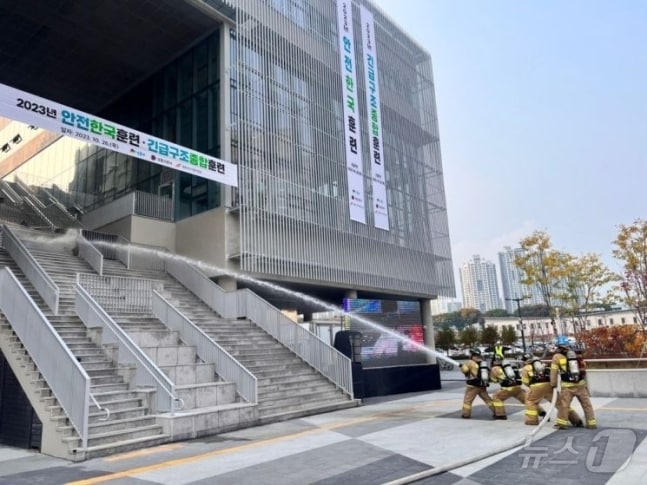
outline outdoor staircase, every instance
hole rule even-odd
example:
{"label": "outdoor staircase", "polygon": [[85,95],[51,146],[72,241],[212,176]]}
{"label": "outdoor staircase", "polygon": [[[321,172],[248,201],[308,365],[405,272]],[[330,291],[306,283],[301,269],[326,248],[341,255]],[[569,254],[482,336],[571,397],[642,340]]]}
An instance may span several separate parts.
{"label": "outdoor staircase", "polygon": [[[31,248],[30,252],[60,288],[59,315],[54,315],[4,249],[0,250],[4,258],[0,264],[9,266],[17,278],[26,289],[91,379],[91,393],[100,407],[93,403],[90,406],[90,421],[87,449],[80,450],[81,440],[40,374],[32,382],[40,389],[41,399],[51,413],[51,419],[58,423],[57,428],[69,450],[82,459],[107,455],[167,442],[169,437],[150,412],[148,403],[150,391],[132,390],[122,375],[124,370],[117,367],[107,355],[104,349],[89,336],[89,330],[75,313],[74,288],[77,272],[88,272],[92,271],[84,261],[63,250],[46,250]],[[105,421],[106,409],[110,412],[110,419]],[[34,243],[23,240],[27,247]]]}
{"label": "outdoor staircase", "polygon": [[[74,288],[77,273],[94,273],[93,269],[82,259],[74,255],[75,239],[56,234],[16,229],[16,233],[33,256],[56,283],[61,291],[58,316],[53,315],[28,282],[24,283],[63,340],[91,377],[92,392],[102,408],[91,406],[91,430],[87,449],[83,451],[86,458],[111,454],[173,440],[189,438],[356,406],[360,403],[352,399],[326,378],[254,323],[245,319],[223,319],[167,273],[149,269],[128,269],[116,260],[104,259],[103,276],[153,279],[163,282],[162,295],[181,312],[256,376],[258,384],[258,404],[245,403],[236,392],[235,384],[219,380],[212,363],[202,363],[193,347],[184,344],[179,337],[151,314],[131,313],[108,313],[175,384],[176,392],[184,402],[184,408],[172,417],[164,415],[151,416],[148,401],[150,392],[134,392],[128,384],[128,370],[116,367],[110,351],[100,346],[100,333],[86,328],[74,311]],[[41,377],[37,376],[32,384],[39,387],[61,434],[71,450],[79,449],[80,443],[62,409],[58,406]],[[217,423],[210,428],[196,426],[197,421]],[[8,262],[17,275],[26,280],[15,264]],[[110,419],[106,420],[105,408],[110,409]]]}
{"label": "outdoor staircase", "polygon": [[268,423],[350,407],[354,407],[358,404],[335,386],[335,385],[262,329],[248,320],[228,320],[221,317],[182,285],[166,273],[149,270],[129,270],[120,262],[113,260],[104,260],[104,275],[125,276],[163,280],[165,293],[174,306],[249,370],[258,380],[258,405],[259,423]]}
{"label": "outdoor staircase", "polygon": [[[31,403],[42,421],[47,419],[53,422],[67,453],[56,453],[60,457],[76,460],[107,455],[166,442],[168,438],[149,412],[146,393],[131,391],[116,367],[106,356],[103,350],[88,337],[86,327],[74,313],[73,297],[64,291],[61,297],[59,315],[55,316],[5,249],[0,248],[0,267],[8,266],[91,378],[91,392],[101,409],[94,404],[90,405],[88,447],[80,450],[80,439],[48,385],[15,335],[9,336],[13,341],[13,352],[18,354],[18,359],[31,375],[30,384],[32,392],[39,396],[38,402]],[[80,269],[77,264],[66,260],[69,268]],[[3,332],[11,332],[10,324],[6,321]],[[110,413],[110,420],[105,422],[106,408]]]}
{"label": "outdoor staircase", "polygon": [[[257,418],[256,405],[244,402],[237,396],[235,383],[221,380],[216,373],[214,364],[202,361],[198,356],[195,347],[185,344],[177,333],[169,329],[150,313],[118,313],[106,310],[111,317],[169,378],[175,385],[176,396],[181,402],[180,408],[173,415],[157,414],[156,420],[173,440],[192,438],[230,430],[255,423]],[[37,261],[63,291],[69,291],[72,296],[77,273],[94,273],[93,269],[80,258],[72,254],[73,240],[67,248],[57,242],[46,242],[51,238],[65,242],[68,238],[45,235],[36,239],[25,238],[23,242]],[[137,274],[120,272],[122,277],[156,279],[165,277],[165,273],[143,271]],[[123,296],[124,290],[117,290],[116,296]],[[104,276],[114,276],[104,270]]]}

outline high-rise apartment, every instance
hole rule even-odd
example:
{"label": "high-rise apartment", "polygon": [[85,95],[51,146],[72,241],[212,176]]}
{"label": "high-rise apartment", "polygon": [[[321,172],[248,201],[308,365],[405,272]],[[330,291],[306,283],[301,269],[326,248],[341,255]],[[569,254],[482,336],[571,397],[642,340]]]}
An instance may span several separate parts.
{"label": "high-rise apartment", "polygon": [[514,264],[515,257],[522,252],[522,248],[511,248],[506,246],[503,251],[498,253],[505,308],[510,314],[515,314],[519,311],[516,302],[510,299],[523,298],[520,302],[520,306],[543,304],[544,302],[540,290],[534,285],[526,285],[522,283],[523,277],[522,271]]}
{"label": "high-rise apartment", "polygon": [[482,258],[478,255],[474,255],[471,260],[467,262],[461,267],[459,272],[463,298],[463,306],[466,308],[474,308],[484,312],[495,309],[501,308],[495,265],[491,262]]}

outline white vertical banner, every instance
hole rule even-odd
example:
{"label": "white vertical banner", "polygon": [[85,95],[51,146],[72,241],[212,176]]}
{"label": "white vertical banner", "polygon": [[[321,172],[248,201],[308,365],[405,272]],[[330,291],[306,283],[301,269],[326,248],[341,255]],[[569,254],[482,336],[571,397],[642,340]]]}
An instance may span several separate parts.
{"label": "white vertical banner", "polygon": [[356,66],[355,61],[352,10],[352,0],[337,0],[337,10],[339,37],[339,46],[341,73],[342,97],[344,120],[344,142],[346,153],[346,157],[350,219],[365,224],[366,220],[363,168],[359,117],[359,105],[357,97]]}
{"label": "white vertical banner", "polygon": [[371,173],[373,200],[374,223],[377,228],[389,231],[389,225],[383,151],[381,117],[380,98],[377,69],[377,56],[373,14],[363,6],[360,6],[360,15],[363,47],[367,113],[369,144],[369,149],[371,156]]}

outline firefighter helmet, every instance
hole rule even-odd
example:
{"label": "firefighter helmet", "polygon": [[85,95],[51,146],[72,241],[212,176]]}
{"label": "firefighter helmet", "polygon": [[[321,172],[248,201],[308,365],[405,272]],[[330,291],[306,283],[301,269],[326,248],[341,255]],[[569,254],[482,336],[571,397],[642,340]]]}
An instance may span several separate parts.
{"label": "firefighter helmet", "polygon": [[533,355],[527,352],[522,355],[522,360],[525,362],[531,361],[533,359]]}
{"label": "firefighter helmet", "polygon": [[557,337],[556,342],[557,347],[571,348],[570,347],[570,343],[569,339],[565,336],[562,335]]}
{"label": "firefighter helmet", "polygon": [[476,348],[472,348],[470,351],[470,355],[473,356],[477,356],[481,357],[482,355],[480,349]]}

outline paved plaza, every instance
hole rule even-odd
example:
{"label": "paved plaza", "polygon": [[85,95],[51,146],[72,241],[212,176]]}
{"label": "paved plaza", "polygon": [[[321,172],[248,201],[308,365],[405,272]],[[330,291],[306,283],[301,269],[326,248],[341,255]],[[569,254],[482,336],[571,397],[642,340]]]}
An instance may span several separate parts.
{"label": "paved plaza", "polygon": [[166,445],[78,463],[72,463],[24,450],[0,447],[0,485],[42,484],[179,485],[338,484],[361,485],[413,483],[451,485],[523,485],[555,483],[596,485],[600,484],[627,485],[647,483],[647,399],[627,398],[593,398],[599,429],[554,430],[550,422],[537,431],[532,442],[526,443],[527,435],[536,428],[525,426],[522,405],[507,402],[508,421],[493,421],[488,409],[477,400],[471,421],[460,418],[463,383],[446,381],[440,391],[367,399],[361,407],[227,433],[207,438]]}

